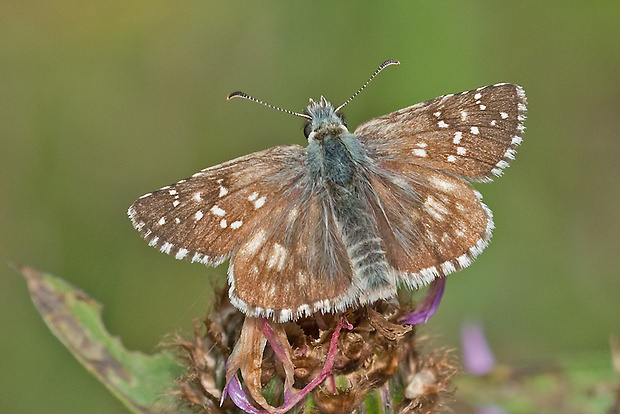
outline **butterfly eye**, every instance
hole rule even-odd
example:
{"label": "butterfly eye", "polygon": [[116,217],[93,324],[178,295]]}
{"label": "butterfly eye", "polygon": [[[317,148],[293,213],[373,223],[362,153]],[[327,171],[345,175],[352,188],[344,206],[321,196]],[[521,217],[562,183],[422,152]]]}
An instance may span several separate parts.
{"label": "butterfly eye", "polygon": [[306,138],[309,138],[310,133],[312,132],[312,128],[311,123],[307,123],[304,127],[304,134]]}

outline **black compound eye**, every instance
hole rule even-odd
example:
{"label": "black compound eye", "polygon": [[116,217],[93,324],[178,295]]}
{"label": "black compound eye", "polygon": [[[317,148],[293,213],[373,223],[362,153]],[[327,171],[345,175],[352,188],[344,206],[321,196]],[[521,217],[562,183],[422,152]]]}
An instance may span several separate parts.
{"label": "black compound eye", "polygon": [[307,123],[304,127],[304,134],[306,138],[309,138],[310,133],[312,132],[312,128],[311,123]]}

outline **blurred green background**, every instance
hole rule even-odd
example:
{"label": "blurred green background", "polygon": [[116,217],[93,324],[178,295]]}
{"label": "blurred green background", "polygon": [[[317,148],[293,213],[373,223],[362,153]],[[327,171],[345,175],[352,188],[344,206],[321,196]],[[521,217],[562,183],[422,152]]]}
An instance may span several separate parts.
{"label": "blurred green background", "polygon": [[438,345],[458,346],[459,328],[465,317],[480,317],[499,360],[505,362],[546,361],[561,355],[607,352],[609,334],[620,334],[620,187],[620,1],[485,1],[309,2],[117,1],[95,2],[64,0],[54,2],[3,0],[0,11],[0,413],[125,413],[125,409],[73,359],[48,331],[30,302],[24,282],[5,262],[27,263],[62,276],[103,303],[105,324],[130,348],[152,353],[163,336],[175,330],[189,331],[191,318],[203,316],[210,300],[212,285],[224,286],[225,266],[215,269],[178,261],[147,246],[127,220],[126,208],[140,195],[237,156],[276,145],[304,142],[302,120],[244,101],[225,101],[226,94],[238,89],[285,108],[302,112],[309,98],[324,95],[338,105],[350,96],[386,58],[399,59],[403,65],[388,69],[345,110],[351,128],[368,119],[436,96],[500,82],[520,83],[530,99],[526,137],[512,166],[496,183],[476,185],[495,214],[496,228],[491,245],[471,267],[450,277],[442,308],[424,329]]}

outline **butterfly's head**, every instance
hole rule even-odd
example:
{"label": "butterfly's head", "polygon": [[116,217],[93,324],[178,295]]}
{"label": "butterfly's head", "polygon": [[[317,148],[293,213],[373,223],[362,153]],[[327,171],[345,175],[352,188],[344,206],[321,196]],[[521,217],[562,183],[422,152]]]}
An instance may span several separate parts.
{"label": "butterfly's head", "polygon": [[309,142],[316,141],[322,141],[328,136],[336,136],[348,132],[344,116],[336,111],[331,103],[322,96],[318,103],[310,99],[306,112],[309,118],[304,128],[304,134]]}

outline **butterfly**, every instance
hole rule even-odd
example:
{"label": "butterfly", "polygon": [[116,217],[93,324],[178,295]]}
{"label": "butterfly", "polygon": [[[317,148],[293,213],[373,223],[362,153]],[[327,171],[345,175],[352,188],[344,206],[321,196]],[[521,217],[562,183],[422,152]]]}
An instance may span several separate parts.
{"label": "butterfly", "polygon": [[[132,223],[150,245],[174,257],[215,267],[230,258],[228,274],[230,302],[248,316],[269,318],[277,322],[286,322],[317,313],[337,312],[395,296],[399,286],[415,289],[465,267],[486,247],[493,228],[492,214],[468,181],[489,181],[506,169],[523,137],[526,108],[526,95],[519,85],[502,83],[433,99],[366,121],[350,133],[340,112],[383,68],[400,62],[392,60],[384,62],[358,92],[336,109],[327,99],[311,100],[303,115],[264,104],[306,118],[304,132],[309,144],[280,146],[260,151],[200,171],[188,178],[140,197],[127,211]],[[261,102],[239,92],[229,95]]]}

